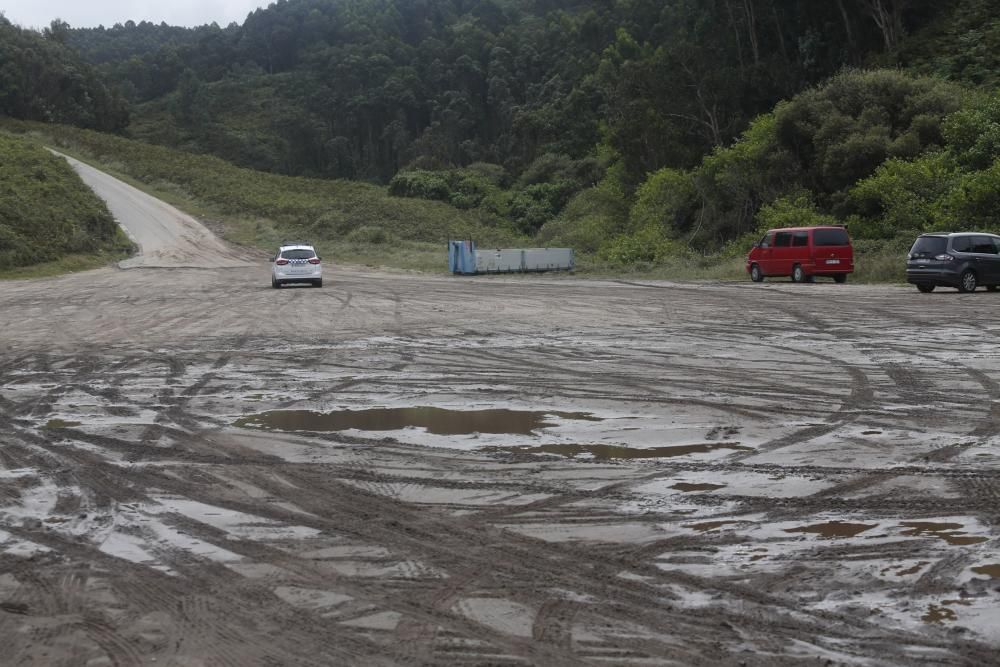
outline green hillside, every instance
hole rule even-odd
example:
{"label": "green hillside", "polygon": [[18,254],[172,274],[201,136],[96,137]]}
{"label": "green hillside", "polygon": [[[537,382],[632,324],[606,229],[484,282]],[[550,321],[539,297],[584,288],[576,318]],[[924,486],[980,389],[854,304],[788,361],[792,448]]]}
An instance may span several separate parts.
{"label": "green hillside", "polygon": [[123,255],[131,245],[121,232],[104,204],[82,182],[66,161],[53,155],[33,142],[0,133],[0,274],[10,277],[21,274],[20,267],[54,262],[53,271],[92,266]]}
{"label": "green hillside", "polygon": [[[481,0],[286,0],[255,11],[240,25],[183,28],[127,21],[109,28],[79,29],[56,23],[37,38],[71,48],[130,102],[125,136],[192,154],[143,152],[171,163],[169,167],[138,166],[108,141],[97,150],[139,180],[158,179],[211,214],[230,219],[233,237],[256,243],[296,230],[339,242],[362,237],[384,241],[365,248],[376,263],[392,242],[439,243],[458,230],[487,242],[507,240],[574,246],[588,263],[620,268],[688,263],[730,265],[762,225],[804,221],[845,222],[872,252],[894,256],[915,231],[973,225],[986,228],[995,157],[992,143],[1000,25],[991,0],[833,0],[816,4],[792,0]],[[235,188],[206,172],[230,173],[229,163],[269,175],[241,172],[239,178],[259,185],[259,192],[236,197]]]}

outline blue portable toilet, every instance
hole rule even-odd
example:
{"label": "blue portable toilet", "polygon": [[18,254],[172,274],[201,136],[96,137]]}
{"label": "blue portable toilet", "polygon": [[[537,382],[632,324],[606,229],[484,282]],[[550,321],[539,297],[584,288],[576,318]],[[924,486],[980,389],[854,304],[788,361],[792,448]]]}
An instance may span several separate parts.
{"label": "blue portable toilet", "polygon": [[476,273],[476,259],[475,244],[472,240],[460,241],[449,241],[449,269],[454,274],[458,274],[471,275]]}

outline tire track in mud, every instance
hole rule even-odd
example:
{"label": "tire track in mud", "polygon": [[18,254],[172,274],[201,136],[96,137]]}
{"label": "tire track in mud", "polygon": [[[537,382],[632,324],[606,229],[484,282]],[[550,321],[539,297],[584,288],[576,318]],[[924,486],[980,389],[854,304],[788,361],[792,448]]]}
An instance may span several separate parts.
{"label": "tire track in mud", "polygon": [[[177,627],[170,635],[171,655],[187,654],[208,658],[210,663],[237,666],[272,661],[279,664],[325,665],[355,661],[366,654],[377,665],[379,648],[360,636],[341,631],[320,642],[317,620],[280,605],[268,605],[269,621],[279,632],[260,634],[253,619],[260,606],[259,591],[234,572],[189,561],[169,563],[184,576],[171,577],[99,552],[90,546],[68,541],[51,533],[18,531],[19,536],[55,549],[67,559],[96,563],[102,570],[123,569],[134,576],[115,579],[115,590],[129,607],[130,619],[152,612],[167,612]],[[123,635],[120,630],[103,622],[85,622],[85,628],[117,664],[132,665],[144,662],[135,641]]]}
{"label": "tire track in mud", "polygon": [[[498,561],[495,555],[490,555],[485,562],[478,562],[479,570],[485,572],[502,572],[511,568],[514,562],[527,571],[518,571],[509,578],[523,583],[542,575],[543,580],[550,578],[561,583],[570,583],[569,589],[590,593],[608,602],[614,609],[616,598],[623,596],[621,589],[610,591],[604,586],[599,586],[595,589],[593,584],[585,584],[579,581],[564,582],[556,572],[576,571],[591,572],[591,576],[585,580],[589,582],[593,576],[593,565],[587,558],[583,563],[578,562],[574,566],[567,563],[552,563],[553,552],[558,553],[558,558],[563,561],[569,556],[561,547],[543,543],[539,545],[537,541],[504,533],[504,542],[509,550],[515,545],[527,546],[523,543],[534,547],[527,553],[518,548],[514,548],[515,553],[507,554]],[[466,567],[471,554],[467,546],[461,548],[456,544],[449,544],[450,539],[445,539],[443,544],[431,544],[423,541],[413,542],[416,537],[413,533],[420,532],[421,523],[412,512],[408,512],[397,503],[383,499],[374,498],[360,492],[364,519],[369,519],[373,516],[398,516],[387,527],[390,531],[389,535],[372,535],[373,525],[363,521],[364,530],[355,534],[359,537],[370,539],[375,536],[375,543],[382,544],[398,542],[393,525],[407,525],[407,553],[418,551],[428,552],[427,557],[439,567],[449,568],[449,562],[440,562],[443,557],[447,560],[453,558],[453,553],[463,554],[463,567]],[[628,596],[618,602],[624,609],[628,609],[631,613],[636,613],[636,605],[653,607],[645,611],[644,616],[648,615],[663,617],[664,613],[657,603],[650,603],[648,595]],[[785,607],[785,613],[792,613],[795,609],[784,600],[761,598],[761,604],[766,604],[775,609]],[[328,503],[315,507],[310,503],[303,503],[301,494],[298,500],[308,512],[320,516],[330,508]],[[311,486],[301,474],[293,477],[296,486],[300,489],[307,489]],[[431,538],[436,542],[441,542],[444,527],[436,526],[430,532],[437,537]],[[702,579],[691,577],[682,577],[687,581],[711,587],[714,585]],[[314,492],[317,496],[329,498],[329,483]],[[236,504],[229,507],[239,511],[254,512],[253,508]],[[532,553],[540,548],[551,553],[539,562],[539,556]],[[353,515],[355,511],[348,506],[339,512],[340,517]],[[292,519],[286,515],[271,513],[269,518],[287,521]],[[662,622],[676,625],[680,620],[668,614],[669,618],[661,618]],[[607,568],[606,578],[611,574],[611,570],[622,567],[622,564],[616,563]],[[458,534],[465,535],[471,532],[468,526],[462,526]],[[732,619],[733,623],[745,623],[747,619],[737,616]],[[390,607],[399,610],[401,601],[396,599]],[[372,505],[382,505],[387,503],[392,507],[379,510]],[[789,619],[785,619],[781,622],[786,625],[790,623],[797,624],[802,621],[793,622]],[[266,516],[270,515],[258,508],[257,513]],[[288,567],[288,560],[278,563],[284,567]],[[343,500],[347,497],[337,493],[337,499]],[[342,534],[345,528],[342,524],[337,527]],[[449,532],[457,530],[454,526],[449,524]],[[210,541],[212,536],[202,535],[201,537]],[[443,619],[437,618],[433,622],[444,623]],[[760,597],[755,591],[751,597]],[[480,537],[474,541],[480,542],[484,538]],[[353,531],[358,531],[358,527],[352,526]],[[413,609],[408,609],[408,613],[414,613]],[[857,627],[865,627],[864,623]],[[558,571],[553,572],[553,566]],[[827,628],[828,636],[831,631]],[[911,642],[914,638],[908,637]]]}
{"label": "tire track in mud", "polygon": [[[45,452],[45,465],[70,468],[118,466],[106,459],[113,452],[141,454],[146,464],[129,472],[136,492],[148,497],[152,489],[290,524],[314,526],[326,535],[346,533],[352,540],[383,546],[402,558],[397,574],[374,582],[346,574],[337,577],[295,551],[304,545],[291,543],[259,544],[233,539],[203,523],[182,524],[190,534],[227,549],[238,548],[249,558],[286,567],[293,575],[287,583],[325,590],[341,584],[375,603],[372,610],[397,609],[405,618],[392,634],[347,629],[332,623],[315,621],[316,614],[285,616],[284,605],[268,592],[271,581],[237,577],[184,552],[162,555],[189,582],[181,589],[192,595],[218,592],[224,603],[218,607],[191,601],[192,620],[170,636],[208,644],[189,623],[210,624],[225,616],[243,630],[223,638],[228,648],[252,628],[260,630],[263,616],[240,608],[276,609],[283,623],[305,628],[296,638],[303,647],[317,641],[316,635],[340,633],[359,643],[347,656],[383,656],[388,663],[413,661],[463,663],[551,660],[569,665],[614,656],[625,662],[674,656],[690,664],[724,663],[732,657],[725,647],[750,646],[783,654],[790,638],[819,637],[823,646],[866,658],[875,656],[889,662],[915,664],[918,658],[904,646],[923,646],[975,664],[991,657],[982,644],[963,645],[939,633],[925,640],[846,613],[810,612],[799,618],[799,601],[783,594],[767,597],[749,583],[742,586],[726,577],[687,577],[677,572],[663,573],[647,559],[655,552],[630,551],[629,544],[563,544],[542,542],[496,526],[574,517],[581,522],[613,515],[614,502],[587,508],[601,493],[574,494],[573,487],[555,480],[537,483],[521,472],[491,486],[488,475],[496,468],[476,468],[475,480],[462,482],[462,476],[476,455],[452,454],[462,465],[448,462],[445,453],[376,439],[314,438],[359,450],[341,463],[320,465],[291,463],[236,447],[236,439],[218,437],[203,427],[215,424],[209,403],[213,393],[254,371],[280,368],[282,362],[252,365],[253,359],[269,355],[267,335],[255,336],[203,385],[196,369],[232,344],[225,335],[166,346],[191,366],[176,374],[182,385],[174,399],[179,413],[189,421],[191,433],[168,424],[158,425],[156,435],[173,437],[171,447],[141,449],[129,433],[104,440],[109,431],[90,432],[90,428],[46,431],[44,439],[24,445]],[[672,336],[669,331],[652,346],[609,356],[606,367],[617,372],[596,391],[577,394],[587,399],[600,396],[614,400],[645,393],[663,405],[673,394],[698,388],[678,370],[667,375],[672,360],[666,356],[656,358],[657,364],[635,377],[642,357],[650,357]],[[445,352],[420,350],[422,332],[443,333],[448,328],[436,325],[417,330],[406,323],[421,319],[407,299],[421,289],[399,288],[396,303],[417,352],[407,361],[406,372],[424,375],[413,381],[400,376],[403,340],[388,356],[387,367],[368,396],[375,397],[395,384],[405,393],[433,385],[434,369],[426,361],[443,360]],[[450,512],[463,507],[460,502],[436,508],[431,504],[385,497],[407,484],[551,494],[550,502],[516,507],[464,507],[465,515],[455,517]],[[534,390],[538,377],[555,372],[570,385],[593,381],[603,369],[563,374],[562,367],[587,360],[590,350],[559,351],[570,338],[553,339],[553,347],[496,353],[495,359],[516,359],[515,371],[526,377],[510,391]],[[531,609],[530,637],[518,638],[475,622],[453,608],[459,600],[472,597],[512,601]],[[344,328],[328,335],[306,332],[290,344],[286,358],[324,357],[312,350],[295,352],[297,343],[312,345],[383,333],[383,328]],[[690,611],[670,588],[682,585],[696,591],[725,591],[717,606],[733,600],[733,608]],[[830,499],[812,498],[796,510],[797,499],[752,500],[737,498],[757,511],[787,509],[802,517],[822,507]],[[115,575],[119,591],[127,591],[125,579],[162,579],[167,588],[155,605],[172,605],[181,593],[168,593],[176,584],[165,576],[148,575],[149,567],[134,565]],[[838,390],[802,391],[803,399],[827,406],[837,399],[855,395],[855,377],[837,374]],[[709,405],[735,396],[739,405],[751,405],[752,394],[740,390],[727,394],[726,386],[739,384],[740,370],[721,374],[710,387],[722,397],[710,399]],[[730,463],[654,465],[657,476],[676,470],[768,470],[766,466]],[[879,497],[851,499],[838,507],[892,513],[902,506],[903,498],[883,497],[889,507],[878,508]],[[836,475],[861,477],[873,475],[865,467],[791,467],[837,482]],[[864,364],[869,389],[876,392],[900,385],[901,373],[885,365],[887,382]],[[659,548],[723,545],[732,538],[694,536],[657,544]],[[127,378],[132,371],[106,354],[100,358],[112,364],[93,373],[94,379]],[[252,481],[265,492],[260,498],[248,498],[224,483],[229,476]],[[610,623],[622,634],[581,640],[572,633]],[[747,341],[751,327],[768,308],[763,303],[747,316],[747,324],[727,340]],[[944,479],[975,486],[994,482],[994,476],[967,478],[953,470],[941,472]],[[110,564],[119,561],[63,546],[67,558]],[[387,648],[381,639],[415,635],[413,652]],[[548,589],[551,585],[595,599],[598,603],[563,601]],[[662,630],[653,638],[625,637],[631,624]],[[627,309],[647,318],[658,306],[630,298]],[[116,482],[116,473],[112,470],[86,479],[81,488]],[[457,368],[458,375],[490,358],[472,351]],[[586,337],[609,339],[616,329],[587,324]],[[142,407],[149,403],[138,388],[124,392],[123,402]],[[270,500],[299,503],[301,488],[303,509],[316,515],[311,519]],[[635,478],[602,497],[616,502],[625,498]],[[12,421],[16,437],[37,430],[32,420]],[[916,475],[935,475],[934,462],[903,467]],[[574,395],[553,382],[543,388],[558,400]],[[721,324],[696,330],[710,341],[720,340]],[[523,288],[489,285],[491,299]],[[486,641],[484,646],[461,651],[456,646],[464,639]],[[619,583],[621,571],[645,576],[644,582]],[[596,310],[588,305],[573,309],[575,322]],[[63,458],[66,450],[86,447],[91,455]],[[726,295],[705,297],[715,303],[738,304],[738,300]],[[155,376],[165,384],[173,370],[159,365]],[[47,375],[56,378],[62,358],[55,354]],[[337,390],[317,386],[313,397],[335,396]],[[755,409],[733,419],[760,419],[764,410]],[[545,298],[566,298],[563,289],[545,289]],[[865,405],[854,407],[859,419],[873,419]],[[467,324],[454,337],[442,336],[442,347],[466,334]],[[269,649],[251,641],[244,656]],[[780,415],[806,415],[810,412],[781,407]],[[351,358],[350,351],[324,358],[333,362]],[[374,493],[367,493],[346,480],[364,481]],[[429,575],[427,567],[449,574],[444,581]],[[676,520],[654,515],[635,519],[646,522]],[[359,619],[367,613],[360,605],[346,617]],[[453,592],[442,596],[449,578],[458,580]],[[662,383],[645,379],[657,373],[670,377]],[[925,512],[933,499],[929,498],[912,509]],[[707,356],[692,366],[711,369]],[[446,479],[433,479],[434,471],[447,471]],[[639,387],[631,390],[621,385],[630,379]],[[526,509],[541,516],[518,518]],[[405,474],[415,463],[425,471]],[[215,349],[207,354],[197,349],[206,344]],[[117,624],[114,630],[126,636],[125,625]],[[533,644],[552,644],[544,653]],[[716,288],[690,291],[703,296]],[[775,393],[782,402],[793,392]],[[586,501],[579,507],[570,507],[575,498]],[[386,466],[403,474],[386,474]],[[799,391],[805,386],[796,382],[791,389]],[[787,471],[790,467],[776,466],[770,470]],[[153,597],[136,591],[134,598]],[[197,329],[191,324],[182,337]],[[188,643],[182,651],[197,651]],[[835,642],[849,642],[845,650]],[[822,359],[805,367],[816,368]]]}

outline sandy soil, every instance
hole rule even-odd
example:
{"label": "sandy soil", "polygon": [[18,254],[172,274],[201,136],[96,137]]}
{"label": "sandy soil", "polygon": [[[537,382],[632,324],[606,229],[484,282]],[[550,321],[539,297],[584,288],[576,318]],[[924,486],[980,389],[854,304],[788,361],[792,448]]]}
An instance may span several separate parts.
{"label": "sandy soil", "polygon": [[[690,284],[580,280],[562,276],[465,278],[384,273],[326,266],[326,288],[271,289],[266,261],[217,268],[179,252],[176,268],[110,269],[52,279],[0,283],[0,631],[3,664],[75,665],[440,664],[922,665],[995,664],[1000,642],[1000,325],[989,315],[1000,306],[1000,294],[823,284]],[[315,431],[329,414],[415,416],[408,408],[429,408],[424,426]],[[512,415],[525,413],[542,418],[541,426],[514,429]]]}

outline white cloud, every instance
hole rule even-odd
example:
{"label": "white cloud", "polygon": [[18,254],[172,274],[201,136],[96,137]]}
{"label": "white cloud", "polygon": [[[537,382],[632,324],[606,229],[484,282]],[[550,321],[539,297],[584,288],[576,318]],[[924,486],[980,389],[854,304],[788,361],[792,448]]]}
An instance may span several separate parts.
{"label": "white cloud", "polygon": [[266,6],[273,0],[92,0],[88,2],[77,0],[5,0],[0,10],[10,22],[29,28],[42,29],[58,17],[73,27],[83,28],[101,25],[108,27],[131,20],[137,23],[144,20],[156,23],[164,22],[169,25],[194,26],[215,22],[224,27],[231,22],[242,24],[249,13],[262,6]]}

